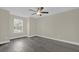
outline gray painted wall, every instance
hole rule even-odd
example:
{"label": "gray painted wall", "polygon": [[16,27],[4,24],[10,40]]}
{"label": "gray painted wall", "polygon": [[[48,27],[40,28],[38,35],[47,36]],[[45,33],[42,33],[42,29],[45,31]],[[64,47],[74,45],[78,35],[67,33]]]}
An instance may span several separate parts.
{"label": "gray painted wall", "polygon": [[9,25],[8,27],[9,23],[9,19],[11,19],[9,17],[10,15],[8,11],[2,10],[0,8],[0,43],[2,43],[10,40],[8,39],[9,37],[9,33],[8,35],[9,31]]}
{"label": "gray painted wall", "polygon": [[37,19],[30,17],[29,21],[30,20],[29,22],[30,24],[29,28],[30,27],[29,31],[30,33],[30,37],[38,35],[37,34],[37,22],[36,21]]}
{"label": "gray painted wall", "polygon": [[75,42],[79,43],[79,9],[75,9],[75,10],[65,12],[53,15],[45,17],[42,17],[36,20],[37,22],[37,35],[46,37],[53,38],[57,39],[62,40],[73,42]]}

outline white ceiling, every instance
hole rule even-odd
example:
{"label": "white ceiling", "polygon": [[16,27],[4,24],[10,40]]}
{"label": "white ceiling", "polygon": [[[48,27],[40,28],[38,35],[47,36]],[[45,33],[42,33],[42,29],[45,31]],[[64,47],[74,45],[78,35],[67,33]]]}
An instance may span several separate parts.
{"label": "white ceiling", "polygon": [[[29,9],[37,10],[36,9],[38,8],[36,7],[0,7],[0,9],[2,9],[10,11],[11,14],[23,17],[31,17],[29,16],[37,17],[35,16],[40,17],[36,15],[30,15],[35,12],[29,11]],[[51,15],[51,14],[55,14],[67,11],[74,9],[77,9],[77,7],[46,7],[45,6],[44,11],[48,11],[50,13],[48,14],[44,14],[43,16]]]}

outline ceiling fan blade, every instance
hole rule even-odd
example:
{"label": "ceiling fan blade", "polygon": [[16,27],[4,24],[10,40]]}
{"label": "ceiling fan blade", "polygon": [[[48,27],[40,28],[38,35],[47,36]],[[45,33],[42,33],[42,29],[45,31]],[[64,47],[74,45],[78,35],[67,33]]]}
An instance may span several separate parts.
{"label": "ceiling fan blade", "polygon": [[38,7],[37,11],[42,11],[44,8],[45,7]]}
{"label": "ceiling fan blade", "polygon": [[44,13],[48,14],[48,12],[42,12],[40,13]]}
{"label": "ceiling fan blade", "polygon": [[31,14],[33,15],[37,14],[35,13]]}
{"label": "ceiling fan blade", "polygon": [[37,12],[35,10],[29,9],[29,11],[32,11]]}
{"label": "ceiling fan blade", "polygon": [[45,7],[40,7],[41,12],[44,8]]}

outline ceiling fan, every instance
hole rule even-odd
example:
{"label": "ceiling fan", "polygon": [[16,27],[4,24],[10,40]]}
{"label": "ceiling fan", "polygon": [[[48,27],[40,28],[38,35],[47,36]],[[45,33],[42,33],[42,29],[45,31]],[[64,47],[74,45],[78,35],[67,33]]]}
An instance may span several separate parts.
{"label": "ceiling fan", "polygon": [[43,11],[44,9],[44,7],[38,7],[37,10],[29,9],[29,11],[33,11],[34,13],[31,15],[35,15],[35,14],[39,16],[42,16],[42,14],[48,14],[48,12]]}

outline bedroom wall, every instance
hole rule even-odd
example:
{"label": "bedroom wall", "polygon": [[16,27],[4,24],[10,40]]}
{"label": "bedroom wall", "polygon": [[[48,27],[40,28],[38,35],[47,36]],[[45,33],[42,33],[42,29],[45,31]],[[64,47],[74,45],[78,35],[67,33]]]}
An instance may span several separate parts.
{"label": "bedroom wall", "polygon": [[37,32],[37,24],[36,20],[38,20],[32,17],[30,17],[29,22],[30,26],[29,24],[30,29],[29,27],[29,33],[30,33],[29,37],[36,36]]}
{"label": "bedroom wall", "polygon": [[0,44],[5,42],[9,42],[9,33],[8,35],[9,31],[9,27],[8,24],[9,26],[9,21],[10,17],[8,16],[10,16],[9,12],[4,10],[0,9]]}
{"label": "bedroom wall", "polygon": [[38,18],[37,21],[37,35],[40,36],[45,37],[59,39],[57,40],[62,40],[66,41],[79,43],[79,9],[74,9],[76,10],[73,10],[61,13],[57,14],[44,17]]}

